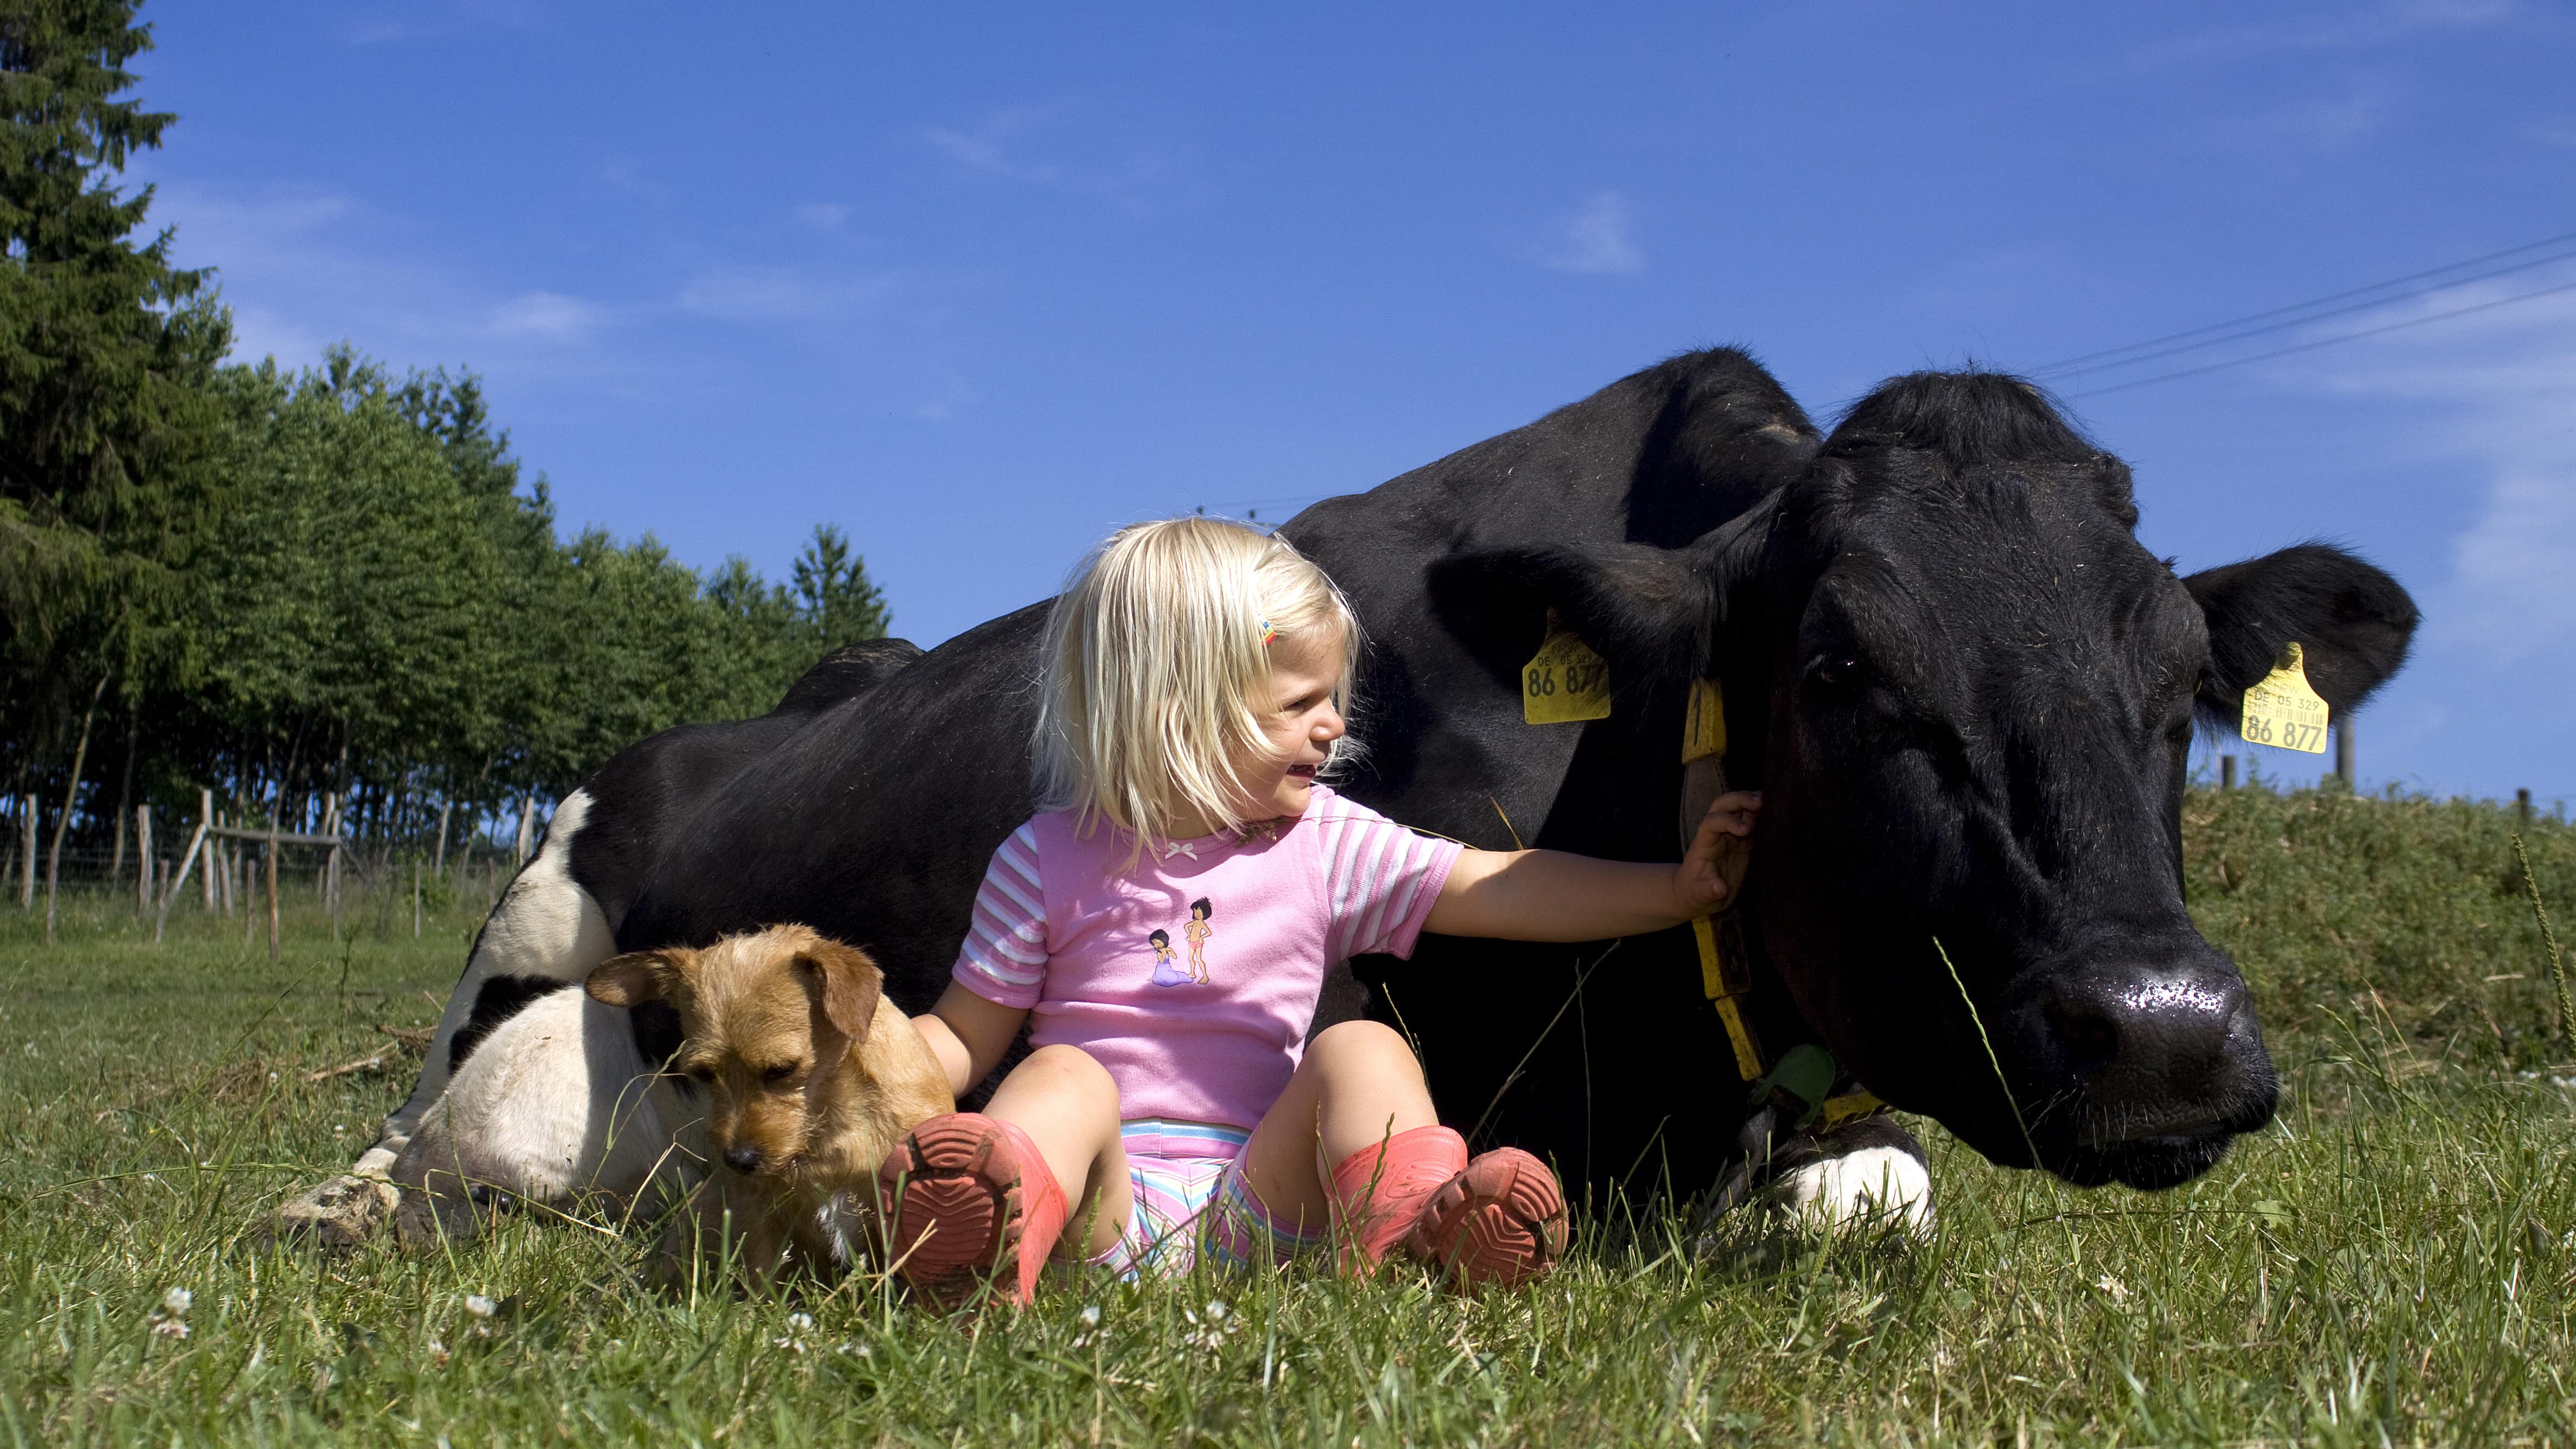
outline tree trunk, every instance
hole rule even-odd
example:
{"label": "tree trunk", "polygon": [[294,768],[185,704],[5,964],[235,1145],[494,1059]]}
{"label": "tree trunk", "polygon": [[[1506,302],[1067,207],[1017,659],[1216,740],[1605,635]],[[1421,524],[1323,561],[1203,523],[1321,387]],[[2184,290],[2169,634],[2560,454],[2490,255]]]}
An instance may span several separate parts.
{"label": "tree trunk", "polygon": [[46,892],[46,943],[52,944],[55,931],[60,859],[72,812],[75,807],[97,704],[102,696],[108,676],[103,672],[84,715],[61,814],[58,819],[49,855]]}
{"label": "tree trunk", "polygon": [[[133,806],[132,789],[136,754],[139,748],[140,712],[139,704],[131,713],[128,744],[121,780],[117,809],[117,828],[110,875],[110,887],[120,882],[126,845],[125,822],[128,810]],[[142,892],[148,896],[151,886],[149,864],[138,864],[143,874],[139,879]],[[138,862],[149,862],[149,843],[138,843]]]}

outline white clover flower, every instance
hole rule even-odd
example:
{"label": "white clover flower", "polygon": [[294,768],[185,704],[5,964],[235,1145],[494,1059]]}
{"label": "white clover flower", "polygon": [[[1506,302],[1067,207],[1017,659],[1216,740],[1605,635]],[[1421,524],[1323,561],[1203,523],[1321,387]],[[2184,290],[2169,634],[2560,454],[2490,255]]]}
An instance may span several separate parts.
{"label": "white clover flower", "polygon": [[1088,1305],[1082,1309],[1079,1316],[1082,1323],[1087,1327],[1095,1328],[1100,1324],[1102,1317],[1101,1309],[1096,1305]]}
{"label": "white clover flower", "polygon": [[498,1305],[493,1298],[480,1294],[469,1294],[465,1301],[465,1307],[470,1314],[480,1318],[491,1318],[496,1314]]}
{"label": "white clover flower", "polygon": [[157,1335],[177,1339],[185,1339],[191,1331],[188,1324],[183,1320],[175,1318],[157,1319],[153,1324],[152,1331]]}
{"label": "white clover flower", "polygon": [[1205,1312],[1208,1318],[1213,1321],[1222,1321],[1229,1311],[1228,1305],[1220,1300],[1212,1300],[1205,1307]]}
{"label": "white clover flower", "polygon": [[162,1311],[173,1318],[184,1317],[191,1309],[193,1302],[193,1292],[183,1287],[173,1286],[166,1291],[162,1303]]}
{"label": "white clover flower", "polygon": [[801,1312],[791,1313],[786,1321],[791,1330],[799,1332],[810,1331],[814,1326],[815,1320],[808,1314]]}

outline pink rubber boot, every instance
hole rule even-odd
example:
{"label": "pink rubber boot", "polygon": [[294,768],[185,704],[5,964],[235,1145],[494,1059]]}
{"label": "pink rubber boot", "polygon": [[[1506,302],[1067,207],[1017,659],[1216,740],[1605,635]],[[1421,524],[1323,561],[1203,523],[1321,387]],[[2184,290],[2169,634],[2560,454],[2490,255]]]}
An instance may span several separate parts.
{"label": "pink rubber boot", "polygon": [[1407,1130],[1349,1155],[1331,1169],[1331,1191],[1341,1228],[1340,1267],[1345,1274],[1362,1275],[1373,1270],[1408,1233],[1435,1192],[1469,1165],[1465,1141],[1456,1131],[1439,1125]]}
{"label": "pink rubber boot", "polygon": [[1066,1223],[1067,1202],[1061,1186],[1027,1134],[1018,1126],[976,1113],[954,1113],[926,1120],[904,1135],[879,1169],[879,1193],[892,1257],[917,1296],[943,1311],[967,1304],[988,1281],[1000,1298],[1025,1307],[1033,1298],[1037,1279]]}

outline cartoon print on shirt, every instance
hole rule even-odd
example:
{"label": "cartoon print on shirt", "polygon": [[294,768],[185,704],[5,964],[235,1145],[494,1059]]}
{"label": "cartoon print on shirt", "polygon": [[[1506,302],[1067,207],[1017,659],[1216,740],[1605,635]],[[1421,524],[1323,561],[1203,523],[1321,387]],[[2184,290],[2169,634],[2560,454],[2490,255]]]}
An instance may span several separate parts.
{"label": "cartoon print on shirt", "polygon": [[1176,964],[1176,954],[1171,944],[1169,933],[1162,929],[1156,929],[1147,937],[1156,957],[1151,982],[1158,986],[1169,987],[1192,982],[1195,978]]}
{"label": "cartoon print on shirt", "polygon": [[1212,933],[1209,920],[1212,915],[1212,902],[1207,898],[1199,898],[1190,905],[1191,921],[1182,929],[1189,946],[1189,967],[1191,979],[1201,984],[1210,984],[1210,978],[1203,954],[1204,944]]}

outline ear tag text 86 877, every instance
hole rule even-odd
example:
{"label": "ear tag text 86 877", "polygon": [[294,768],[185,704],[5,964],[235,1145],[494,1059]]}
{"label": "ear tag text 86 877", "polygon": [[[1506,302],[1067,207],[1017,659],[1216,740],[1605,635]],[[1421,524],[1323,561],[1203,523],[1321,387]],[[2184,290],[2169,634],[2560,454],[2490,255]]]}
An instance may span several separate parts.
{"label": "ear tag text 86 877", "polygon": [[2245,691],[2239,733],[2248,742],[2320,754],[2325,752],[2329,710],[2327,703],[2313,690],[2305,674],[2303,648],[2298,642],[2290,642],[2272,672]]}
{"label": "ear tag text 86 877", "polygon": [[1604,718],[1611,714],[1611,692],[1606,663],[1550,610],[1547,638],[1522,671],[1523,710],[1525,723],[1535,725],[1578,722]]}

